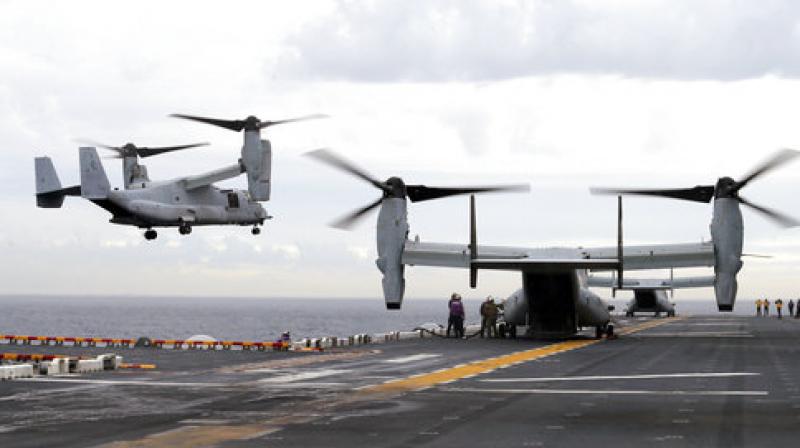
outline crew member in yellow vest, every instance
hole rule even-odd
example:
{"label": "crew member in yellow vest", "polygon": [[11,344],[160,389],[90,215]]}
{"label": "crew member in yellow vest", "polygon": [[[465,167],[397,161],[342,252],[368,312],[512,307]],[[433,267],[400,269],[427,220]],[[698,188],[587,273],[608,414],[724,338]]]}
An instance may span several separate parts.
{"label": "crew member in yellow vest", "polygon": [[782,311],[783,303],[782,299],[776,299],[775,304],[778,316],[777,316],[780,320],[782,317]]}
{"label": "crew member in yellow vest", "polygon": [[763,304],[761,299],[758,299],[755,301],[757,316],[761,316],[762,314],[762,304]]}

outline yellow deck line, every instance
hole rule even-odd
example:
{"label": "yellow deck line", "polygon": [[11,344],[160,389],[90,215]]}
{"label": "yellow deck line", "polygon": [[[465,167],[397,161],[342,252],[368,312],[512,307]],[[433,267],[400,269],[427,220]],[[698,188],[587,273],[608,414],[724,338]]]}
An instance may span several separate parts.
{"label": "yellow deck line", "polygon": [[[454,367],[412,376],[361,389],[365,392],[403,392],[417,390],[493,371],[511,365],[534,360],[595,344],[603,339],[588,339],[586,340],[573,340],[555,343],[542,347],[476,361]],[[641,324],[623,329],[618,334],[625,335],[630,334],[679,320],[675,318],[645,322]]]}

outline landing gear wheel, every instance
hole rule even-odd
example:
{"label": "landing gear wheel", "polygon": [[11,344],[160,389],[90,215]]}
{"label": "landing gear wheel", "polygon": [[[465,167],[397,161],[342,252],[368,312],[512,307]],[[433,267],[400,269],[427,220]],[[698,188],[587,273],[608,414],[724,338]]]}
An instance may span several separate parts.
{"label": "landing gear wheel", "polygon": [[606,338],[609,339],[615,338],[614,327],[614,325],[612,324],[608,324],[606,327],[605,332],[606,334]]}
{"label": "landing gear wheel", "polygon": [[258,227],[256,227],[254,226],[251,231],[252,234],[255,235],[259,235],[261,233],[261,229]]}
{"label": "landing gear wheel", "polygon": [[634,313],[629,311],[627,312],[626,313],[626,317],[633,317],[634,315]]}
{"label": "landing gear wheel", "polygon": [[507,331],[510,338],[515,339],[516,339],[517,335],[517,325],[513,324],[508,324],[507,327]]}
{"label": "landing gear wheel", "polygon": [[152,229],[148,229],[144,234],[145,239],[149,241],[149,240],[153,240],[157,238],[157,233],[156,231]]}
{"label": "landing gear wheel", "polygon": [[192,227],[187,224],[183,224],[179,226],[179,233],[182,235],[187,235],[191,233],[192,231]]}
{"label": "landing gear wheel", "polygon": [[505,323],[500,323],[497,327],[499,337],[505,339],[507,336],[507,327]]}
{"label": "landing gear wheel", "polygon": [[604,330],[603,326],[597,326],[595,335],[597,339],[601,339],[602,338],[604,333],[605,333],[605,328]]}
{"label": "landing gear wheel", "polygon": [[675,317],[675,312],[673,311],[671,311],[667,313],[667,317]]}

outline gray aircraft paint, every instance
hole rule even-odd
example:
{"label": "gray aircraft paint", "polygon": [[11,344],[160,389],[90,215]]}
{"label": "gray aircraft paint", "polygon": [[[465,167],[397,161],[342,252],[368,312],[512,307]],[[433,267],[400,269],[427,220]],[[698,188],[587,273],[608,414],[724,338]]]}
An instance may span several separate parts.
{"label": "gray aircraft paint", "polygon": [[[386,197],[382,200],[376,226],[376,236],[378,256],[376,263],[383,276],[382,284],[385,301],[388,309],[397,309],[401,307],[405,287],[403,253],[407,240],[409,229],[407,218],[407,201],[404,197]],[[575,302],[578,326],[603,327],[611,321],[607,303],[594,293],[589,290],[586,284],[587,277],[584,270],[578,270],[576,277],[578,281],[577,296],[572,298]],[[529,304],[523,289],[519,289],[504,302],[504,319],[509,323],[516,325],[527,325],[529,316],[528,310]]]}
{"label": "gray aircraft paint", "polygon": [[[628,248],[624,249],[624,266],[628,269],[705,266],[713,265],[715,270],[714,288],[720,310],[732,310],[736,294],[736,276],[741,267],[743,232],[742,220],[738,202],[724,197],[714,199],[714,213],[711,224],[713,259],[706,243],[691,245],[671,245]],[[398,198],[383,198],[376,233],[379,256],[377,263],[383,275],[384,296],[388,307],[397,309],[401,305],[404,287],[403,264],[470,268],[469,246],[438,243],[422,243],[407,240],[408,230],[406,200]],[[577,270],[578,287],[574,299],[578,326],[594,326],[601,328],[611,322],[607,302],[589,290],[589,279],[584,269]],[[504,316],[507,322],[518,325],[527,324],[530,320],[529,298],[525,296],[525,289],[519,289],[505,300]],[[540,251],[544,258],[593,259],[610,257],[617,248],[584,249],[548,248]],[[480,246],[481,257],[532,259],[538,251],[520,248],[488,247]],[[702,283],[705,278],[687,280],[687,286]],[[403,256],[408,247],[414,247],[413,255],[408,257]],[[653,250],[658,250],[664,254],[655,259]],[[633,263],[628,263],[627,257],[635,256]],[[671,309],[672,305],[667,301],[665,307]],[[669,264],[661,266],[659,262]]]}
{"label": "gray aircraft paint", "polygon": [[[625,310],[626,315],[632,316],[639,312],[651,312],[656,314],[665,313],[670,316],[675,315],[675,306],[669,301],[666,290],[660,289],[642,289],[632,288],[635,296],[628,303]],[[652,305],[647,299],[648,294],[653,300]]]}
{"label": "gray aircraft paint", "polygon": [[260,129],[244,131],[244,142],[241,153],[241,159],[247,173],[248,181],[248,188],[251,196],[254,200],[261,201],[267,201],[270,199],[271,187],[270,183],[271,171],[271,163],[272,157],[271,146],[268,140],[261,140]]}
{"label": "gray aircraft paint", "polygon": [[407,203],[405,198],[398,198],[388,197],[383,199],[378,217],[376,235],[378,256],[376,263],[383,276],[382,286],[387,309],[397,309],[401,307],[405,289],[404,268],[402,261],[403,249],[408,235],[409,227],[407,220]]}
{"label": "gray aircraft paint", "polygon": [[245,191],[235,190],[221,190],[210,183],[233,177],[242,173],[244,169],[239,165],[234,165],[200,175],[166,181],[146,182],[135,188],[112,191],[96,149],[92,147],[84,147],[79,150],[80,159],[81,184],[79,189],[75,187],[61,189],[56,172],[49,157],[35,158],[37,201],[40,207],[60,207],[64,196],[78,194],[112,213],[111,223],[133,225],[141,228],[207,225],[260,225],[268,218],[266,210]]}
{"label": "gray aircraft paint", "polygon": [[723,197],[714,199],[712,220],[710,230],[714,246],[715,260],[714,268],[716,277],[714,288],[719,311],[732,311],[735,301],[738,287],[736,277],[743,264],[741,260],[744,234],[743,229],[743,222],[739,202],[733,199]]}
{"label": "gray aircraft paint", "polygon": [[81,196],[86,199],[103,199],[107,198],[110,191],[110,185],[102,164],[95,148],[89,147],[81,147],[79,151],[81,190]]}

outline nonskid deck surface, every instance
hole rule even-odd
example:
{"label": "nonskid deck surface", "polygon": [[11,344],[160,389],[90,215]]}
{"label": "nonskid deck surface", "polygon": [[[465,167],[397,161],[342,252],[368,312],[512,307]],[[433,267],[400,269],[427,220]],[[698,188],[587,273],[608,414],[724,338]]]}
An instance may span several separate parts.
{"label": "nonskid deck surface", "polygon": [[81,355],[117,352],[128,362],[157,364],[154,371],[119,371],[64,377],[0,382],[0,446],[41,446],[57,443],[61,446],[293,446],[575,446],[593,444],[620,446],[795,446],[800,424],[800,320],[716,315],[674,319],[631,319],[620,322],[620,338],[605,342],[582,337],[568,341],[420,339],[315,353],[220,351],[187,351],[19,346],[0,346],[0,351]]}

